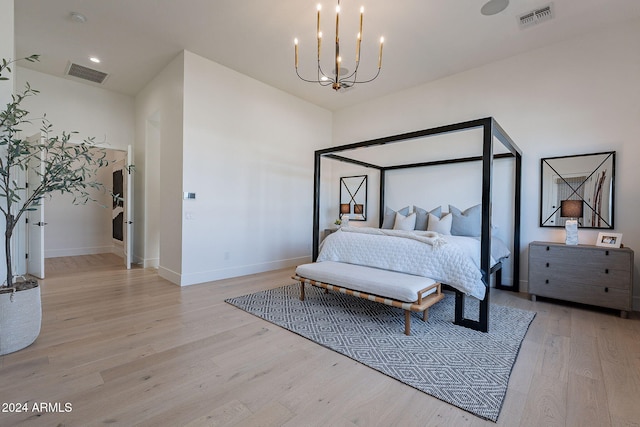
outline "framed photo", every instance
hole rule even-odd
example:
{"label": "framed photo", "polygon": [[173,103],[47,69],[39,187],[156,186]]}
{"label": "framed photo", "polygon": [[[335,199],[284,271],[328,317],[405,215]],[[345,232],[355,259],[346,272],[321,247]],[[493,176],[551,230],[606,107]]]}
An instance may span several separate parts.
{"label": "framed photo", "polygon": [[622,241],[622,233],[600,232],[597,237],[596,246],[616,248],[620,248]]}

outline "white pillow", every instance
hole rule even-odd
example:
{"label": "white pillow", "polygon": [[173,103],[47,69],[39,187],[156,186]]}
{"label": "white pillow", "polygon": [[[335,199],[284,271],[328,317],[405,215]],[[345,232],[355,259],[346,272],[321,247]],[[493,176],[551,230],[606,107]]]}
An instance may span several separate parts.
{"label": "white pillow", "polygon": [[[396,211],[385,206],[385,212],[383,222],[381,228],[386,229],[392,229],[394,225],[395,219]],[[398,212],[405,216],[409,216],[409,206],[407,206],[396,212]]]}
{"label": "white pillow", "polygon": [[428,215],[428,224],[427,231],[432,231],[437,232],[444,235],[450,235],[453,216],[449,213],[445,214],[440,218],[430,213]]}
{"label": "white pillow", "polygon": [[396,230],[400,230],[413,231],[415,227],[416,219],[416,214],[412,213],[407,216],[402,215],[400,212],[397,212],[395,218],[393,229]]}

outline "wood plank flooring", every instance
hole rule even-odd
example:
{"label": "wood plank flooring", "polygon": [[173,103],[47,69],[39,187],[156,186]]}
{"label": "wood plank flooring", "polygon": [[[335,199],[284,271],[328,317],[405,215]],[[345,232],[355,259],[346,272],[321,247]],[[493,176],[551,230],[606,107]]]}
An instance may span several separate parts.
{"label": "wood plank flooring", "polygon": [[[336,353],[224,303],[224,299],[294,282],[289,269],[181,288],[158,277],[154,269],[122,269],[120,259],[110,254],[47,259],[47,279],[42,282],[43,326],[38,340],[27,349],[0,358],[0,426],[333,426],[488,426],[495,425],[429,396]],[[530,302],[525,295],[493,290],[492,302],[537,311],[512,373],[509,389],[497,426],[640,426],[640,314],[632,313],[629,319],[620,319],[615,313],[547,301]],[[10,403],[27,403],[27,412],[8,412]],[[33,404],[50,404],[46,411],[33,411]]]}

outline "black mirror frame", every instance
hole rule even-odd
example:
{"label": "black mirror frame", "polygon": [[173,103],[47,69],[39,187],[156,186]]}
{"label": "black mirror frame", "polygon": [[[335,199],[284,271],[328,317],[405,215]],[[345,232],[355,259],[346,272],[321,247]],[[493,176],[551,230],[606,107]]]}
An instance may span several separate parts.
{"label": "black mirror frame", "polygon": [[595,173],[601,165],[611,158],[612,162],[611,183],[611,207],[610,222],[604,218],[581,196],[579,197],[583,200],[585,207],[593,212],[603,221],[609,225],[605,226],[580,226],[580,228],[589,229],[614,229],[615,221],[615,163],[616,151],[608,151],[606,152],[588,153],[583,154],[543,158],[541,159],[540,168],[540,184],[539,207],[539,226],[546,228],[561,228],[565,226],[561,225],[556,225],[544,224],[561,208],[558,206],[552,215],[545,219],[543,215],[544,185],[544,169],[545,165],[555,171],[555,169],[547,162],[550,160],[567,159],[572,158],[601,155],[606,156],[597,168],[593,170],[587,179]]}

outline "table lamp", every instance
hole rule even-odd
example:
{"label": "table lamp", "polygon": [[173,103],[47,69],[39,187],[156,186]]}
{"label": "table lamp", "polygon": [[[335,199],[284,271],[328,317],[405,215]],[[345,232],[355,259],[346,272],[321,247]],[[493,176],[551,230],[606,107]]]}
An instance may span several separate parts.
{"label": "table lamp", "polygon": [[340,204],[340,218],[342,222],[341,223],[342,226],[348,226],[349,219],[349,215],[351,212],[351,207],[350,203],[345,203],[347,204]]}
{"label": "table lamp", "polygon": [[560,216],[564,218],[570,218],[565,221],[566,238],[564,243],[567,245],[578,245],[578,221],[577,219],[583,216],[583,200],[561,200]]}

